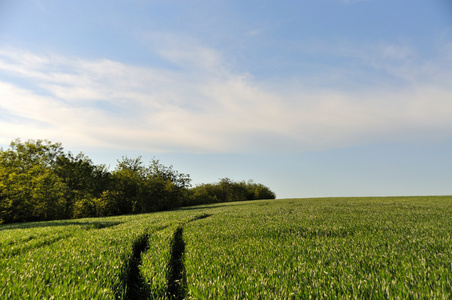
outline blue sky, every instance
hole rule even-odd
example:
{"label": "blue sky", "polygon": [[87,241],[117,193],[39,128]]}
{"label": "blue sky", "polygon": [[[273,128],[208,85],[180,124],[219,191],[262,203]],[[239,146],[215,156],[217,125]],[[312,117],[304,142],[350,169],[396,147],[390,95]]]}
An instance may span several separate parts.
{"label": "blue sky", "polygon": [[223,177],[239,180],[253,179],[270,187],[280,198],[338,196],[431,195],[452,194],[452,3],[447,0],[404,0],[186,1],[118,0],[112,1],[2,0],[0,4],[0,144],[4,149],[14,139],[45,139],[62,143],[65,149],[77,153],[82,151],[98,164],[103,163],[113,167],[121,156],[135,157],[141,155],[146,162],[154,157],[182,172],[190,174],[194,184],[217,181]]}

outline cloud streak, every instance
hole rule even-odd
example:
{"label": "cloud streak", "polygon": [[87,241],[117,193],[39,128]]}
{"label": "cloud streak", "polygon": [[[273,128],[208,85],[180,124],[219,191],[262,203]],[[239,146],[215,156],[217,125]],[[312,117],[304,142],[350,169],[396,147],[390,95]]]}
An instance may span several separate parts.
{"label": "cloud streak", "polygon": [[[177,67],[169,68],[139,67],[105,59],[93,60],[32,53],[16,49],[4,49],[0,52],[0,142],[5,144],[15,138],[44,138],[70,145],[97,147],[110,147],[158,152],[190,152],[194,153],[298,151],[330,148],[380,142],[405,141],[452,138],[452,91],[435,81],[419,82],[415,75],[408,78],[417,85],[397,87],[389,85],[382,89],[378,87],[356,91],[334,88],[304,90],[282,85],[269,87],[248,75],[228,70],[225,58],[215,50],[192,43],[190,48],[185,44],[167,43],[158,53]],[[407,47],[386,46],[381,48],[380,54],[367,61],[372,68],[383,68],[401,78],[410,73],[410,69],[424,67],[405,64],[403,70],[393,70],[393,61],[408,61],[413,54]],[[449,72],[437,62],[433,62],[432,71]]]}

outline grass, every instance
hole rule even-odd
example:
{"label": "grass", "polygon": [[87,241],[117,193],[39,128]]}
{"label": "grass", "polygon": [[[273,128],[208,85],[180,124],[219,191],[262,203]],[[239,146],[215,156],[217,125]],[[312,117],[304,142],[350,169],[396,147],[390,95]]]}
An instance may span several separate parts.
{"label": "grass", "polygon": [[374,198],[293,199],[226,203],[143,215],[6,225],[0,226],[0,298],[11,299],[59,298],[124,299],[138,298],[161,299],[255,299],[345,298],[350,299],[425,298],[448,299],[452,293],[452,197],[387,197]]}
{"label": "grass", "polygon": [[448,298],[451,293],[452,279],[451,198],[369,198],[290,200],[270,202],[260,201],[239,206],[222,208],[210,218],[186,226],[187,251],[186,255],[189,293],[192,298],[213,299],[265,298],[269,299],[312,298]]}

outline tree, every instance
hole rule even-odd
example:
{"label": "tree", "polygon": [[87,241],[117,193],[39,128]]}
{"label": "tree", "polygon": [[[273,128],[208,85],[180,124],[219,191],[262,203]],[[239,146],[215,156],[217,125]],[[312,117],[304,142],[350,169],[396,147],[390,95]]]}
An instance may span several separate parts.
{"label": "tree", "polygon": [[[10,143],[9,149],[0,151],[0,222],[16,222],[71,218],[77,215],[86,215],[89,210],[84,208],[96,198],[100,196],[109,183],[109,173],[104,165],[95,166],[89,158],[82,153],[74,156],[70,153],[64,154],[61,144],[43,140],[29,140],[23,143],[18,139]],[[74,213],[76,203],[79,212],[84,207],[83,213]]]}
{"label": "tree", "polygon": [[206,183],[208,184],[202,184],[198,185],[190,190],[190,195],[186,205],[194,205],[214,203],[225,202],[224,193],[219,189],[218,184]]}
{"label": "tree", "polygon": [[18,139],[10,143],[10,148],[5,151],[1,148],[0,155],[0,180],[1,184],[0,199],[0,220],[7,222],[17,222],[41,220],[48,220],[56,218],[62,218],[64,215],[65,197],[67,189],[64,183],[53,172],[58,156],[63,154],[61,144],[53,144],[48,141],[39,140],[35,141],[31,140],[23,143]]}
{"label": "tree", "polygon": [[192,189],[190,175],[175,171],[172,165],[167,167],[154,158],[146,166],[140,157],[134,159],[123,157],[111,173],[105,165],[96,165],[84,154],[65,153],[60,143],[55,143],[45,140],[29,140],[25,142],[18,139],[12,142],[7,150],[0,149],[0,222],[18,222],[113,215],[139,213],[171,209],[185,205],[248,200],[267,198],[274,199],[275,195],[268,187],[249,181],[236,182],[224,177],[217,183],[199,185]]}
{"label": "tree", "polygon": [[275,193],[268,188],[268,187],[264,185],[259,183],[255,183],[254,181],[250,180],[246,184],[249,196],[248,197],[249,200],[264,199],[275,199],[276,197]]}
{"label": "tree", "polygon": [[222,178],[218,183],[210,184],[201,184],[190,190],[190,201],[186,204],[193,205],[207,203],[227,202],[236,201],[241,201],[263,199],[275,199],[276,195],[267,187],[262,184],[255,183],[251,180],[247,181],[236,182],[228,178]]}
{"label": "tree", "polygon": [[123,156],[112,175],[112,179],[113,183],[112,188],[117,194],[121,195],[123,200],[119,204],[121,213],[141,213],[173,208],[180,206],[187,194],[188,187],[190,187],[190,176],[174,170],[172,166],[166,167],[157,160],[153,159],[148,166],[145,166],[140,157],[132,159]]}
{"label": "tree", "polygon": [[150,198],[148,199],[154,203],[155,210],[170,209],[181,206],[188,194],[188,188],[191,187],[191,180],[189,174],[179,173],[178,171],[174,170],[172,165],[167,167],[160,163],[160,161],[153,158],[146,170],[146,181],[147,187],[150,192]]}
{"label": "tree", "polygon": [[36,165],[40,165],[46,168],[53,168],[56,164],[57,158],[63,154],[63,149],[60,143],[52,143],[46,140],[30,140],[23,142],[19,139],[11,142],[9,150],[3,151],[3,148],[0,154],[0,161],[3,167],[12,168],[18,171],[25,171]]}
{"label": "tree", "polygon": [[108,188],[110,178],[110,174],[104,165],[97,166],[83,153],[73,156],[70,152],[67,154],[62,154],[58,156],[56,162],[55,173],[64,183],[68,187],[68,192],[65,210],[67,217],[73,217],[74,204],[77,202],[84,203],[90,203],[84,200],[101,197],[102,192]]}

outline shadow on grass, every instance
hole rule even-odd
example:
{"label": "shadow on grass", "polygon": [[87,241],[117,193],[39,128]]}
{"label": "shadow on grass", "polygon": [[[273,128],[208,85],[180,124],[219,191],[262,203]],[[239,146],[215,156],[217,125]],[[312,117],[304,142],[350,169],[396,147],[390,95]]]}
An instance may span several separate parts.
{"label": "shadow on grass", "polygon": [[185,243],[183,239],[183,226],[178,227],[173,236],[171,243],[171,250],[170,259],[168,263],[167,284],[167,298],[170,299],[179,300],[184,299],[187,293],[187,283],[186,272],[184,262]]}
{"label": "shadow on grass", "polygon": [[214,203],[213,203],[209,205],[197,206],[188,206],[175,209],[176,211],[183,210],[181,211],[190,210],[199,210],[208,209],[212,209],[224,207],[228,206],[226,205],[217,205]]}
{"label": "shadow on grass", "polygon": [[146,232],[136,240],[133,246],[133,252],[128,264],[129,265],[127,277],[127,286],[126,293],[124,299],[131,300],[145,299],[149,299],[151,294],[148,286],[139,269],[142,261],[142,253],[148,250],[149,246],[149,236]]}
{"label": "shadow on grass", "polygon": [[112,221],[95,221],[91,222],[87,221],[78,221],[74,220],[72,221],[64,220],[59,221],[48,221],[34,222],[20,223],[8,224],[0,225],[0,231],[5,230],[19,229],[38,228],[48,227],[71,226],[81,226],[87,229],[100,229],[115,226],[123,223],[122,222]]}

